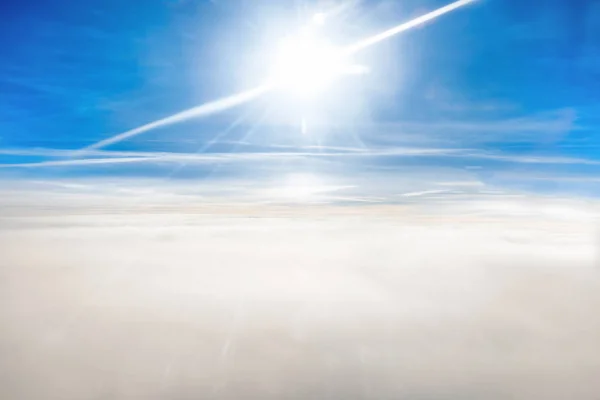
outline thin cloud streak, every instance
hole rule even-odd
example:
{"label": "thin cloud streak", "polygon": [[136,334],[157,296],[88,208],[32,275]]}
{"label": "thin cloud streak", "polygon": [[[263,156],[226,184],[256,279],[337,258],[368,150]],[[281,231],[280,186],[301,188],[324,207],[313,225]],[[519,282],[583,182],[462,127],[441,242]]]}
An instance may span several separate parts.
{"label": "thin cloud streak", "polygon": [[[233,161],[260,161],[299,158],[353,158],[386,157],[446,157],[470,159],[479,159],[513,163],[534,164],[567,164],[600,165],[600,161],[588,159],[546,156],[519,156],[481,152],[471,149],[418,148],[398,147],[396,148],[378,149],[362,152],[249,152],[227,153],[207,153],[203,154],[191,153],[145,152],[120,152],[98,151],[95,154],[98,158],[59,160],[45,161],[30,163],[16,163],[0,164],[0,168],[7,168],[61,166],[75,166],[82,165],[146,162],[164,163],[169,162],[188,162],[205,163]],[[54,157],[58,154],[63,157],[67,157],[78,151],[57,151],[49,148],[47,156]],[[39,149],[37,155],[45,155]]]}
{"label": "thin cloud streak", "polygon": [[[0,149],[0,155],[11,156],[23,156],[27,157],[30,156],[54,158],[70,158],[80,153],[79,150],[62,149],[52,148],[9,148],[7,149]],[[158,154],[164,154],[162,153],[148,153],[132,151],[115,151],[91,150],[85,154],[90,157],[115,157],[119,158],[126,157],[154,157]]]}
{"label": "thin cloud streak", "polygon": [[[145,162],[189,162],[204,163],[234,161],[262,161],[272,159],[284,159],[314,157],[367,157],[390,156],[448,156],[465,150],[445,149],[425,149],[400,148],[377,151],[365,152],[331,152],[327,153],[319,152],[269,152],[253,153],[249,152],[196,154],[197,153],[181,153],[123,152],[117,152],[121,157],[109,157],[112,152],[95,152],[99,156],[103,154],[106,158],[77,159],[45,161],[30,163],[16,163],[0,164],[0,168],[22,168],[65,166],[77,166],[124,163]],[[79,151],[69,151],[67,152],[59,152],[63,157],[75,154]],[[50,149],[51,156],[56,156],[55,152]],[[126,153],[130,157],[122,157]]]}
{"label": "thin cloud streak", "polygon": [[399,196],[408,197],[417,197],[425,195],[436,194],[450,193],[454,191],[446,189],[444,190],[427,190],[416,192],[412,192],[400,194]]}
{"label": "thin cloud streak", "polygon": [[158,161],[159,158],[145,157],[130,157],[128,158],[101,158],[83,159],[69,160],[45,161],[34,163],[6,164],[0,164],[0,168],[28,168],[49,167],[72,166],[102,165],[107,164],[111,164],[134,163]]}
{"label": "thin cloud streak", "polygon": [[[26,157],[29,156],[59,158],[69,158],[74,157],[80,154],[80,150],[76,150],[53,148],[46,148],[39,147],[35,148],[0,148],[0,156],[13,156],[17,157],[22,156]],[[133,151],[111,150],[94,150],[86,151],[86,155],[90,157],[161,157],[169,155],[186,155],[215,154],[205,151],[209,146],[206,145],[201,147],[199,151],[193,153],[175,152],[153,152]],[[370,152],[366,149],[338,146],[302,146],[271,144],[260,144],[260,145],[231,140],[231,141],[226,140],[224,141],[211,141],[210,145],[217,143],[241,145],[253,146],[263,148],[298,150],[328,150],[332,152],[363,153]],[[428,149],[421,149],[424,151],[428,151]],[[436,149],[429,149],[431,150],[436,151]]]}
{"label": "thin cloud streak", "polygon": [[600,161],[588,159],[563,157],[543,156],[517,156],[497,154],[475,153],[471,154],[464,154],[467,157],[508,162],[531,164],[571,164],[594,165],[600,165]]}
{"label": "thin cloud streak", "polygon": [[[571,109],[560,109],[549,112],[514,118],[477,120],[448,120],[439,122],[425,121],[408,121],[373,124],[375,125],[364,124],[358,128],[370,131],[376,137],[389,137],[389,139],[403,140],[407,139],[406,135],[418,135],[419,139],[423,138],[435,141],[446,138],[450,134],[454,138],[469,142],[475,140],[483,141],[491,139],[495,140],[512,139],[516,135],[530,135],[534,140],[558,138],[562,135],[569,132],[586,130],[587,128],[578,124],[576,112]],[[474,132],[477,136],[473,137]]]}

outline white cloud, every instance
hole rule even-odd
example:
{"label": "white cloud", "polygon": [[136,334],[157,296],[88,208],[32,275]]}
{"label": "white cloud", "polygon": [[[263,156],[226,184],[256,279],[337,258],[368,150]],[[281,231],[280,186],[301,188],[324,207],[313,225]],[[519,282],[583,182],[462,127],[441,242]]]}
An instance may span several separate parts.
{"label": "white cloud", "polygon": [[[77,158],[36,162],[0,164],[0,168],[25,168],[63,166],[75,166],[126,163],[167,163],[174,162],[197,163],[242,162],[305,158],[362,158],[369,157],[373,158],[382,157],[445,157],[492,160],[515,163],[538,164],[577,164],[600,165],[599,161],[591,159],[552,156],[544,155],[514,155],[459,148],[396,147],[379,147],[365,150],[360,148],[329,149],[324,148],[319,151],[307,151],[303,149],[299,151],[281,152],[268,152],[204,153],[148,152],[90,151],[88,155],[96,158]],[[41,156],[55,158],[64,158],[80,156],[80,151],[53,149],[11,149],[2,151],[4,155]]]}
{"label": "white cloud", "polygon": [[[424,213],[415,208],[368,205],[360,207],[284,207],[261,205],[250,207],[222,205],[157,208],[130,207],[121,198],[113,215],[110,205],[82,216],[80,207],[53,217],[51,208],[42,217],[32,214],[0,218],[0,290],[2,294],[0,346],[5,351],[0,366],[0,392],[4,398],[40,398],[91,399],[106,395],[119,400],[135,398],[243,398],[279,399],[299,396],[345,398],[461,398],[530,400],[532,396],[552,400],[571,398],[594,400],[600,390],[597,373],[600,356],[599,282],[595,256],[595,227],[591,219],[556,219],[530,213],[526,220],[503,207],[477,216],[437,206],[438,214]],[[65,206],[75,205],[70,197],[64,197]],[[579,204],[564,202],[565,206],[576,209]]]}

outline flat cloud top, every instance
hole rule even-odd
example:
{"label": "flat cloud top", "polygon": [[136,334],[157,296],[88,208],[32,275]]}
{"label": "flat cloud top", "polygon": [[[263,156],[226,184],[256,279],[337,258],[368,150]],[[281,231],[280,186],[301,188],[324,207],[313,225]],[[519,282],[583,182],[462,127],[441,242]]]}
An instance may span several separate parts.
{"label": "flat cloud top", "polygon": [[408,208],[389,217],[399,206],[376,206],[377,212],[364,212],[371,207],[346,207],[346,214],[311,213],[308,206],[293,214],[256,214],[262,219],[224,213],[215,215],[174,212],[140,212],[2,217],[0,233],[0,325],[4,327],[0,336],[0,393],[3,398],[114,399],[262,398],[267,399],[332,398],[512,399],[595,399],[600,387],[596,378],[600,372],[600,317],[600,276],[596,265],[595,226],[592,219],[551,218],[539,214],[495,216],[444,213],[427,217]]}

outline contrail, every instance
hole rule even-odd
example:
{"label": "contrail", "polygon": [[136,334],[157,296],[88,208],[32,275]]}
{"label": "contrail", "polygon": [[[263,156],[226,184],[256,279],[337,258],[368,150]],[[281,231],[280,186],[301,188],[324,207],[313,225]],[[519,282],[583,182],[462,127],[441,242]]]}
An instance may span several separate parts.
{"label": "contrail", "polygon": [[98,142],[82,149],[82,151],[99,149],[124,140],[156,128],[169,125],[187,120],[193,118],[207,116],[216,113],[221,112],[249,101],[257,97],[271,89],[270,85],[266,84],[253,89],[200,105],[173,115],[150,123]]}
{"label": "contrail", "polygon": [[477,0],[459,0],[452,3],[416,18],[401,24],[397,26],[375,35],[361,40],[352,45],[349,46],[344,49],[347,54],[351,54],[377,43],[399,33],[415,27],[450,12],[454,10],[472,3]]}
{"label": "contrail", "polygon": [[[472,149],[425,148],[399,147],[388,149],[381,149],[366,151],[359,149],[333,147],[331,151],[325,152],[312,150],[316,146],[307,146],[304,151],[280,152],[270,152],[212,153],[208,154],[190,153],[155,152],[130,152],[131,156],[127,157],[110,157],[111,152],[106,152],[104,157],[45,161],[29,163],[20,163],[0,164],[0,169],[83,166],[90,165],[105,165],[127,163],[171,163],[178,162],[211,164],[225,162],[263,161],[267,159],[288,159],[292,157],[325,157],[346,158],[388,156],[406,157],[449,156],[467,156],[473,158],[480,158],[532,163],[568,163],[600,164],[600,161],[596,161],[580,159],[556,158],[518,158],[493,154],[479,153]],[[250,132],[257,127],[253,126]]]}
{"label": "contrail", "polygon": [[162,159],[159,157],[124,157],[122,158],[103,158],[81,159],[68,160],[46,161],[30,163],[10,164],[0,164],[0,168],[27,168],[50,167],[77,166],[94,165],[109,164],[155,162]]}

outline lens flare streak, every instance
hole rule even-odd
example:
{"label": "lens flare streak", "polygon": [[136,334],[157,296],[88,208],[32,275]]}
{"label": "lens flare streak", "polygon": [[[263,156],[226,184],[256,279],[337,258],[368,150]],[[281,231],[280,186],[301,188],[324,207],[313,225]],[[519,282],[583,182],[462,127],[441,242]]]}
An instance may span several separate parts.
{"label": "lens flare streak", "polygon": [[397,34],[413,28],[459,8],[467,5],[476,1],[477,0],[459,0],[452,3],[404,23],[380,33],[361,40],[345,48],[345,50],[348,54],[352,54]]}
{"label": "lens flare streak", "polygon": [[[256,88],[200,105],[165,118],[144,125],[98,142],[82,149],[83,153],[87,150],[96,150],[122,141],[154,129],[170,125],[194,118],[203,117],[218,113],[250,101],[270,91],[276,83],[278,77],[275,77],[275,82],[272,80]],[[422,24],[473,2],[477,0],[459,0],[445,6],[380,33],[364,39],[342,49],[345,54],[350,55],[393,36]]]}
{"label": "lens flare streak", "polygon": [[166,126],[194,118],[203,117],[218,113],[250,101],[265,93],[271,89],[270,85],[265,84],[256,88],[197,106],[170,116],[150,123],[114,136],[91,145],[82,150],[96,150],[122,141],[157,128]]}

